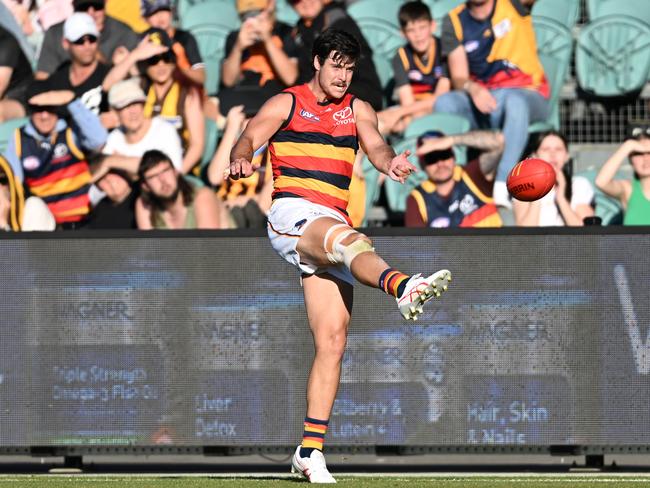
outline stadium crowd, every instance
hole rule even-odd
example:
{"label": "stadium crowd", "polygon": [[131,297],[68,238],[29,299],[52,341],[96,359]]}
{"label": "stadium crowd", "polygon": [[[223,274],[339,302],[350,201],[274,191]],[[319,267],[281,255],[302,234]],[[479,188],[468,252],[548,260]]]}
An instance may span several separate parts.
{"label": "stadium crowd", "polygon": [[[270,96],[312,77],[311,47],[319,34],[329,28],[342,29],[358,37],[363,50],[349,91],[375,107],[381,132],[394,145],[412,137],[418,150],[411,158],[421,166],[420,180],[394,198],[383,177],[368,178],[362,150],[357,154],[348,212],[355,226],[367,224],[369,208],[399,199],[389,224],[422,227],[479,226],[579,226],[594,220],[596,190],[617,199],[625,211],[623,224],[650,225],[650,130],[641,124],[601,168],[593,184],[575,172],[568,141],[556,129],[529,134],[529,125],[547,120],[552,110],[550,81],[538,56],[530,9],[536,0],[469,0],[456,5],[437,23],[425,1],[400,2],[396,21],[403,37],[390,62],[390,83],[384,83],[371,45],[343,2],[328,0],[287,0],[298,21],[292,26],[277,19],[276,0],[210,0],[216,18],[226,3],[235,8],[241,24],[224,37],[218,84],[211,86],[200,46],[191,30],[181,30],[180,8],[171,0],[44,0],[0,0],[0,228],[14,231],[95,228],[171,229],[265,227],[273,190],[272,171],[265,145],[255,152],[256,174],[236,181],[224,179],[231,149],[249,120]],[[517,162],[528,155],[545,159],[556,169],[556,187],[535,203],[512,200],[506,188],[506,176]],[[461,132],[435,125],[445,113],[450,121],[463,121]],[[634,179],[616,179],[621,165],[628,159],[633,168]]]}

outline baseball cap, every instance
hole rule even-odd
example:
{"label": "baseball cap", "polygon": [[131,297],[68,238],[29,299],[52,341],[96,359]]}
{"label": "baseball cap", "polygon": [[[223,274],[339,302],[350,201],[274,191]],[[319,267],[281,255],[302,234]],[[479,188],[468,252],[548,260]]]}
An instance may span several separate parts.
{"label": "baseball cap", "polygon": [[[424,167],[442,160],[446,160],[455,156],[452,148],[448,149],[436,151],[432,151],[419,157],[419,162],[421,167]],[[435,130],[431,130],[425,132],[418,137],[416,144],[418,148],[422,146],[425,141],[429,139],[444,137],[445,135],[443,132]]]}
{"label": "baseball cap", "polygon": [[242,14],[251,11],[260,11],[265,10],[268,6],[268,0],[237,0],[236,3],[237,13]]}
{"label": "baseball cap", "polygon": [[109,91],[108,98],[109,105],[113,108],[119,110],[133,103],[140,102],[144,103],[147,100],[144,92],[140,85],[140,82],[138,78],[130,78],[121,81],[112,86]]}
{"label": "baseball cap", "polygon": [[172,10],[172,4],[171,0],[141,0],[141,13],[143,17],[148,17],[161,10]]}
{"label": "baseball cap", "polygon": [[86,35],[92,35],[98,38],[100,35],[93,18],[89,14],[81,12],[75,12],[64,22],[63,31],[63,35],[65,39],[71,42],[74,42],[80,39]]}

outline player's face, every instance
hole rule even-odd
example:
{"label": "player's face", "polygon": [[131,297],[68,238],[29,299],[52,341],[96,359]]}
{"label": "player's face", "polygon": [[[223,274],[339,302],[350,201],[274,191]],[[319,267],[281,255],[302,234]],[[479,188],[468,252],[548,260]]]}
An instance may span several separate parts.
{"label": "player's face", "polygon": [[178,191],[178,174],[169,161],[162,161],[144,173],[144,181],[145,189],[159,198],[166,199],[171,197]]}
{"label": "player's face", "polygon": [[432,35],[435,30],[435,22],[422,19],[413,21],[407,23],[403,30],[404,37],[405,37],[413,49],[419,54],[423,54],[427,52],[431,45],[433,39]]}
{"label": "player's face", "polygon": [[137,102],[126,106],[118,111],[118,118],[122,126],[129,132],[135,132],[140,129],[144,121],[144,103]]}
{"label": "player's face", "polygon": [[332,52],[322,65],[319,63],[318,58],[315,58],[315,63],[319,85],[328,98],[338,99],[344,96],[351,82],[355,66],[355,62],[351,62],[339,57],[335,60]]}
{"label": "player's face", "polygon": [[436,163],[426,165],[424,168],[428,177],[433,183],[438,184],[446,183],[452,179],[455,165],[455,161],[454,157],[440,160]]}
{"label": "player's face", "polygon": [[171,11],[167,10],[160,10],[145,19],[153,27],[161,29],[167,31],[171,27],[172,23],[172,15]]}
{"label": "player's face", "polygon": [[555,135],[549,135],[544,138],[535,154],[538,157],[546,161],[559,170],[565,165],[569,158],[568,150],[561,138]]}

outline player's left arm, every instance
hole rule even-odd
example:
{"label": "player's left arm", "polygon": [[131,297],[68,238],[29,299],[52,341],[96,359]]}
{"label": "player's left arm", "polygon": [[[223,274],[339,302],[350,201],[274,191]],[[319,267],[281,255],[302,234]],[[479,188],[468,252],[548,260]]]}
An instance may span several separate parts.
{"label": "player's left arm", "polygon": [[376,113],[368,103],[355,98],[353,104],[358,136],[361,147],[377,170],[387,175],[392,179],[403,183],[413,171],[417,171],[417,168],[408,161],[409,151],[407,150],[397,156],[393,150],[386,142],[378,130],[378,123]]}

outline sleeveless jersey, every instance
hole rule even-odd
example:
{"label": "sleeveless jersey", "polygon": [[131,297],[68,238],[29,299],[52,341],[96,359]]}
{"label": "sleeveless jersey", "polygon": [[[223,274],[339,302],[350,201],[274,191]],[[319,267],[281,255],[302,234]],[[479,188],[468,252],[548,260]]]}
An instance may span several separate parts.
{"label": "sleeveless jersey", "polygon": [[358,147],[357,131],[352,105],[355,96],[347,94],[342,98],[325,104],[319,104],[308,86],[304,84],[283,90],[293,96],[292,109],[286,122],[270,140],[269,146],[274,182],[273,199],[286,198],[303,198],[308,201],[328,207],[338,212],[351,224],[347,211],[350,194],[349,189],[354,161]]}
{"label": "sleeveless jersey", "polygon": [[159,116],[174,126],[182,140],[184,146],[187,146],[189,139],[189,132],[185,126],[182,114],[183,113],[185,98],[187,93],[186,88],[175,80],[169,89],[162,99],[158,99],[153,85],[148,88],[147,97],[144,107],[144,113],[146,118],[151,118]]}
{"label": "sleeveless jersey", "polygon": [[454,169],[453,177],[455,184],[450,195],[446,198],[436,194],[436,185],[428,179],[412,191],[411,195],[416,202],[423,221],[430,227],[502,227],[502,222],[492,198],[484,194],[476,185],[462,167],[458,166]]}
{"label": "sleeveless jersey", "polygon": [[408,76],[409,82],[416,100],[418,100],[429,97],[434,94],[438,81],[444,74],[441,58],[440,40],[434,37],[427,56],[428,60],[426,66],[422,61],[420,57],[415,53],[409,44],[404,45],[398,49],[398,54],[405,70]]}
{"label": "sleeveless jersey", "polygon": [[632,182],[632,191],[624,215],[623,225],[650,225],[650,200],[645,197],[640,181],[638,179],[634,178]]}
{"label": "sleeveless jersey", "polygon": [[74,142],[71,127],[56,134],[54,141],[38,141],[26,134],[23,127],[15,131],[16,153],[23,167],[25,183],[32,194],[43,199],[52,213],[57,224],[82,221],[86,218],[90,211],[89,193],[91,181],[91,176],[86,157]]}
{"label": "sleeveless jersey", "polygon": [[451,10],[449,14],[456,38],[465,48],[469,64],[469,70],[473,79],[491,89],[500,88],[527,88],[537,90],[545,97],[549,97],[549,88],[542,65],[537,54],[536,40],[531,15],[522,15],[513,4],[513,0],[495,0],[494,9],[490,17],[481,21],[472,17],[464,3]]}

